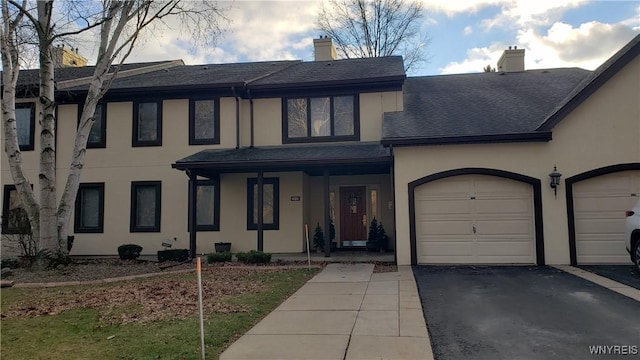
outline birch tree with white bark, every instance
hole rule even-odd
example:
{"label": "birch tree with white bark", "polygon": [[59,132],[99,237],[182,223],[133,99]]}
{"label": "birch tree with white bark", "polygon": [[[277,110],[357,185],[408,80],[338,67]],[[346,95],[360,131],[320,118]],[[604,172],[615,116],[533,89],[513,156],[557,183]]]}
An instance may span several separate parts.
{"label": "birch tree with white bark", "polygon": [[[194,46],[213,46],[217,37],[223,32],[226,24],[225,9],[210,1],[167,0],[161,1],[139,0],[126,1],[110,0],[95,1],[51,0],[41,0],[34,3],[26,0],[0,0],[2,15],[2,25],[0,29],[0,47],[3,70],[2,116],[5,151],[18,195],[30,221],[33,235],[46,258],[64,258],[68,257],[67,242],[68,228],[85,160],[87,142],[91,128],[95,121],[94,114],[97,104],[109,89],[120,68],[135,47],[139,45],[142,33],[160,29],[159,25],[166,25],[167,20],[174,18],[181,27],[175,31],[188,31]],[[69,173],[59,201],[56,185],[55,111],[56,107],[55,75],[52,51],[55,41],[68,40],[87,31],[96,31],[98,39],[98,55],[82,110],[72,152],[69,159]],[[16,91],[22,58],[29,44],[36,47],[38,56],[39,80],[37,96],[39,104],[37,118],[40,125],[39,141],[40,145],[38,179],[31,179],[26,176],[16,129]],[[24,31],[35,35],[30,44],[23,38]],[[38,185],[32,190],[34,180]]]}

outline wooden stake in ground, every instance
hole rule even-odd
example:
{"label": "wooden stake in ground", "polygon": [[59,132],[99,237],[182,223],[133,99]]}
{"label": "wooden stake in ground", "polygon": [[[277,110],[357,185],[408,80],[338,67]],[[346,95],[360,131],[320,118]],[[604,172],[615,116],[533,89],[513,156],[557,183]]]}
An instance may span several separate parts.
{"label": "wooden stake in ground", "polygon": [[200,330],[201,352],[201,360],[205,360],[204,332],[203,319],[203,306],[202,291],[201,268],[201,257],[197,257],[197,264],[196,268],[197,272],[198,292],[199,309],[200,325]]}

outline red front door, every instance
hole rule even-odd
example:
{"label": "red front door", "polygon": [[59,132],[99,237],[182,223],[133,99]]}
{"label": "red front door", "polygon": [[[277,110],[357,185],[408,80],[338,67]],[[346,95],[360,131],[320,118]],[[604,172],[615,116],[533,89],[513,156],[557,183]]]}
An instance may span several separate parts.
{"label": "red front door", "polygon": [[340,232],[342,247],[359,247],[366,246],[367,234],[366,189],[363,185],[356,187],[344,187],[340,188]]}

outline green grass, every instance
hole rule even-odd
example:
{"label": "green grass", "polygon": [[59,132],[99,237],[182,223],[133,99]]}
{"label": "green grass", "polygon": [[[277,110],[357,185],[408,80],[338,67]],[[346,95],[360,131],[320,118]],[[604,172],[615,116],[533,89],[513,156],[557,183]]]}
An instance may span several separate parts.
{"label": "green grass", "polygon": [[[34,317],[2,318],[1,323],[0,356],[3,360],[24,359],[200,359],[199,323],[197,315],[186,319],[158,321],[144,324],[136,323],[120,325],[110,325],[101,323],[98,310],[77,308],[57,315]],[[246,281],[258,281],[266,285],[262,291],[224,299],[228,302],[246,305],[251,311],[244,313],[220,314],[205,314],[205,348],[208,359],[217,359],[223,350],[276,307],[293,292],[305,283],[319,269],[313,269],[311,273],[304,269],[276,272],[256,272],[245,276]],[[50,288],[46,289],[2,289],[2,309],[28,298],[38,297],[51,298],[65,290]],[[136,311],[134,306],[117,310],[119,311]],[[122,284],[111,284],[107,286],[122,286]]]}

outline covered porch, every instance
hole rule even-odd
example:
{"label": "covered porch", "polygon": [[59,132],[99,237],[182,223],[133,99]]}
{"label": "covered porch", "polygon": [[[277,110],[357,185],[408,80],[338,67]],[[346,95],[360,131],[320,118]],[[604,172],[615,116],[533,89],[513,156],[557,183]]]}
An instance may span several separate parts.
{"label": "covered porch", "polygon": [[[189,178],[189,242],[191,254],[211,252],[213,242],[232,242],[232,252],[255,249],[276,254],[306,254],[307,246],[306,236],[308,231],[310,249],[314,256],[330,257],[348,251],[365,255],[369,229],[373,218],[382,223],[389,238],[382,255],[390,259],[373,261],[395,261],[395,227],[393,207],[392,160],[390,150],[377,143],[341,143],[337,144],[289,145],[233,149],[205,150],[177,161],[171,166],[185,172]],[[319,251],[314,246],[314,235],[318,226],[324,234],[323,248]],[[202,184],[214,187],[213,196],[203,197]]]}

